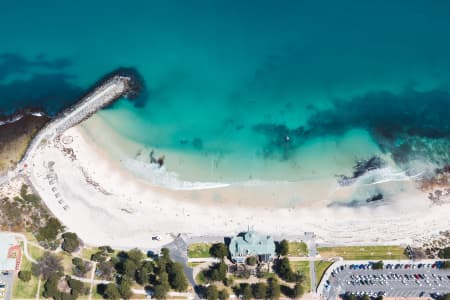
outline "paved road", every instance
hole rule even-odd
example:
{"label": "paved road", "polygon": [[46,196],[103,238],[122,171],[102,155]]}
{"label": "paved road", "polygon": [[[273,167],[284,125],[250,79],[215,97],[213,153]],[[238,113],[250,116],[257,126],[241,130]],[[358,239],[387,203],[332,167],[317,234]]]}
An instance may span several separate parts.
{"label": "paved road", "polygon": [[311,232],[307,232],[306,234],[305,232],[305,241],[307,245],[309,262],[310,276],[311,288],[311,292],[315,293],[317,285],[316,278],[315,262],[314,261],[317,255],[316,244],[314,239],[315,235]]}
{"label": "paved road", "polygon": [[[175,240],[171,243],[164,246],[169,249],[171,259],[182,264],[185,273],[189,282],[194,289],[194,291],[196,286],[195,279],[193,273],[193,269],[187,266],[188,258],[187,256],[188,244],[183,236],[179,235],[174,239]],[[198,294],[195,294],[195,299],[199,299]]]}
{"label": "paved road", "polygon": [[6,288],[4,300],[9,300],[11,299],[13,283],[14,281],[14,273],[12,272],[9,272],[5,273],[0,273],[0,282],[5,285],[5,290]]}
{"label": "paved road", "polygon": [[[450,293],[450,270],[437,269],[430,267],[409,269],[401,268],[396,269],[392,268],[379,270],[363,269],[351,269],[348,264],[343,267],[334,268],[340,270],[328,279],[330,284],[328,288],[324,288],[325,292],[323,294],[325,299],[335,299],[340,295],[347,293],[362,294],[371,294],[373,295],[384,292],[387,297],[428,297],[436,293],[444,294],[445,293]],[[416,277],[419,273],[422,277]],[[364,261],[359,264],[365,264]]]}

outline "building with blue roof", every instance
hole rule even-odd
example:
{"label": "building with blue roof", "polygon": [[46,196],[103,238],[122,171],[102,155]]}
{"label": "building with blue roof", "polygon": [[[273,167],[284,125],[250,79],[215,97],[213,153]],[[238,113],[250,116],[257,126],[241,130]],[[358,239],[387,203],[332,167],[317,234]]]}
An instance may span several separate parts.
{"label": "building with blue roof", "polygon": [[254,256],[258,258],[260,262],[267,262],[272,261],[276,254],[275,249],[275,243],[272,237],[267,235],[263,235],[259,234],[254,231],[249,231],[232,238],[229,245],[229,250],[232,260],[237,263],[244,263],[248,257]]}

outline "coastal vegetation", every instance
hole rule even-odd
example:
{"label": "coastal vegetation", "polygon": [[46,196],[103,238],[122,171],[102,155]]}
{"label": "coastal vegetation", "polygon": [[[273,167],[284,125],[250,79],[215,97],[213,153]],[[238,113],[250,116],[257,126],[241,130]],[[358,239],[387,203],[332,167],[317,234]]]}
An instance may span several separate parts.
{"label": "coastal vegetation", "polygon": [[318,253],[324,258],[341,257],[348,260],[360,260],[383,259],[408,259],[404,252],[405,248],[398,246],[343,246],[341,247],[321,247],[317,248]]}
{"label": "coastal vegetation", "polygon": [[4,197],[0,202],[0,229],[5,231],[26,232],[32,232],[36,234],[50,221],[50,214],[42,202],[39,196],[28,192],[28,188],[27,185],[23,184],[20,190],[20,194],[12,198]]}
{"label": "coastal vegetation", "polygon": [[0,174],[5,171],[14,167],[20,161],[33,137],[40,128],[42,128],[49,119],[48,117],[38,117],[30,115],[26,115],[17,121],[0,125]]}

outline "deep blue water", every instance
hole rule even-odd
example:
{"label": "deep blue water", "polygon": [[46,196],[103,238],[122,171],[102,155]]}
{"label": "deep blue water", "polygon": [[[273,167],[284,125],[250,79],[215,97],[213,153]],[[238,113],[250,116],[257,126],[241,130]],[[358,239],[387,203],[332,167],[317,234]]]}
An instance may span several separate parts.
{"label": "deep blue water", "polygon": [[[341,166],[341,161],[383,153],[391,154],[399,164],[421,155],[439,164],[448,162],[448,152],[450,105],[450,1],[248,1],[86,1],[68,2],[43,0],[3,3],[0,10],[0,110],[5,115],[27,106],[42,107],[50,114],[54,114],[77,99],[91,84],[110,71],[123,66],[136,68],[144,78],[148,90],[138,106],[124,100],[100,114],[101,118],[125,138],[161,152],[174,151],[212,160],[216,165],[215,176],[229,178],[234,176],[230,166],[220,167],[220,160],[235,161],[241,177],[267,176],[272,167],[279,172],[289,165],[289,174],[315,171],[307,164],[325,159],[325,168],[330,165]],[[167,164],[178,171],[196,160],[188,157],[181,163],[170,162],[170,156]],[[439,148],[440,155],[430,154],[434,148]]]}

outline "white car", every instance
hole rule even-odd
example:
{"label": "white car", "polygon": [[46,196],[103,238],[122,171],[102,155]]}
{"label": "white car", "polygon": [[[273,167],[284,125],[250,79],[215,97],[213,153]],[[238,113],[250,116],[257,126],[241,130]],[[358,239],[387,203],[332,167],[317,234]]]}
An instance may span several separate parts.
{"label": "white car", "polygon": [[162,240],[161,236],[157,235],[158,236],[154,236],[153,235],[152,240],[161,241]]}

